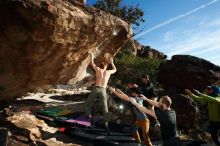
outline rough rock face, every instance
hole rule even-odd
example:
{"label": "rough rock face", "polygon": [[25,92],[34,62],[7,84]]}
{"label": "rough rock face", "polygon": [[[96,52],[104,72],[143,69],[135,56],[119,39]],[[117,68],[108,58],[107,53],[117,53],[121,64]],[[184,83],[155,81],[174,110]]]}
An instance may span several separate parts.
{"label": "rough rock face", "polygon": [[179,129],[184,129],[184,130],[193,128],[195,122],[198,116],[199,110],[197,105],[193,99],[189,97],[182,94],[175,94],[170,96],[172,99],[173,104],[172,108],[176,111],[177,121],[177,125]]}
{"label": "rough rock face", "polygon": [[177,119],[178,127],[182,129],[191,129],[195,122],[198,117],[198,107],[196,103],[190,98],[181,94],[177,94],[183,92],[183,90],[187,88],[192,89],[198,89],[202,91],[206,86],[211,84],[214,80],[219,79],[220,79],[220,67],[217,66],[203,59],[198,58],[193,56],[185,55],[177,55],[172,57],[172,59],[165,62],[160,65],[158,76],[158,80],[163,86],[166,90],[167,94],[172,98],[173,102],[173,107],[175,110],[177,114]]}
{"label": "rough rock face", "polygon": [[77,2],[81,4],[86,4],[86,0],[67,0],[70,2],[74,2],[72,3]]}
{"label": "rough rock face", "polygon": [[153,58],[157,59],[162,60],[167,58],[167,56],[160,52],[154,49],[149,46],[145,46],[143,47],[139,50],[137,52],[137,56],[144,58]]}
{"label": "rough rock face", "polygon": [[[79,2],[83,4],[87,3],[86,2],[86,0],[76,0]],[[74,0],[69,0],[72,1]]]}
{"label": "rough rock face", "polygon": [[192,56],[186,55],[175,55],[177,56],[173,56],[171,60],[169,60],[165,63],[160,65],[158,76],[158,81],[167,89],[174,88],[179,91],[185,89],[185,88],[203,90],[208,85],[209,85],[216,80],[220,81],[220,67],[215,65],[208,61],[203,59]]}
{"label": "rough rock face", "polygon": [[[23,142],[25,139],[26,143],[30,143],[31,140],[33,142],[31,143],[36,143],[36,145],[58,146],[79,146],[78,144],[66,143],[63,142],[63,141],[58,140],[63,138],[55,132],[59,131],[58,130],[57,128],[50,127],[42,120],[37,119],[34,115],[28,113],[22,112],[18,113],[16,113],[12,116],[7,118],[8,121],[12,123],[9,125],[13,125],[14,129],[16,129],[17,133],[20,136],[15,136],[18,138],[16,139],[21,139],[23,136]],[[65,138],[64,136],[63,139]]]}
{"label": "rough rock face", "polygon": [[87,7],[78,3],[61,0],[49,0],[45,1],[39,0],[6,0],[8,1],[0,0],[0,20],[1,18],[0,28],[0,98],[9,97],[21,95],[26,92],[32,90],[36,90],[47,87],[52,84],[70,84],[74,86],[80,86],[91,80],[90,73],[87,69],[89,62],[88,52],[93,52],[97,57],[95,61],[98,65],[102,61],[107,61],[119,51],[122,45],[126,42],[132,33],[129,25],[123,21],[102,11],[92,8]]}
{"label": "rough rock face", "polygon": [[154,49],[149,46],[144,46],[139,43],[135,40],[130,40],[124,47],[124,49],[127,49],[131,51],[133,55],[145,58],[151,58],[158,59],[162,60],[167,58],[167,56],[161,52],[158,51]]}

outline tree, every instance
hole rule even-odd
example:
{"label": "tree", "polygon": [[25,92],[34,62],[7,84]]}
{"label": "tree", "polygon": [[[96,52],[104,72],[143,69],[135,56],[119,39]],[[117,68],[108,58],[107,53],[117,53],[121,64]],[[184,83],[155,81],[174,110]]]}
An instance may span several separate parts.
{"label": "tree", "polygon": [[134,6],[122,6],[121,3],[124,0],[97,0],[95,4],[94,3],[94,7],[101,9],[118,17],[119,17],[130,24],[136,24],[134,25],[139,26],[141,22],[142,22],[146,21],[143,19],[144,12],[140,9],[138,5]]}
{"label": "tree", "polygon": [[136,56],[135,56],[128,51],[128,49],[124,49],[123,51],[117,54],[114,60],[114,62],[117,68],[117,72],[113,75],[112,75],[110,80],[109,83],[112,86],[125,88],[128,83],[134,83],[138,82],[138,79],[144,74],[148,74],[151,78],[151,80],[157,88],[159,85],[159,83],[157,81],[157,76],[159,69],[160,64],[165,62],[165,60],[160,60],[152,58],[144,58]]}

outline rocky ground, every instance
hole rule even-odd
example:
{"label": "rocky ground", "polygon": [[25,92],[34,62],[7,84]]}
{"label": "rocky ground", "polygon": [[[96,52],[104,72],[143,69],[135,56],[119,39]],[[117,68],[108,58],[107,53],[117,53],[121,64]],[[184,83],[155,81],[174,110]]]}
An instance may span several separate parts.
{"label": "rocky ground", "polygon": [[[9,146],[21,146],[38,145],[42,146],[46,145],[51,146],[74,146],[83,145],[88,146],[92,144],[90,144],[76,139],[60,133],[57,127],[49,125],[42,120],[39,119],[34,116],[34,112],[42,108],[55,106],[60,107],[65,107],[65,109],[69,109],[75,111],[82,111],[84,107],[84,101],[87,99],[89,91],[87,90],[72,90],[72,91],[52,89],[45,93],[28,93],[27,95],[17,99],[16,101],[8,101],[0,102],[1,111],[0,116],[1,120],[0,121],[0,127],[6,127],[9,131]],[[202,134],[197,134],[201,131],[195,130],[190,130],[187,135],[185,134],[181,134],[181,139],[185,140],[194,138],[199,140],[204,139],[210,142],[210,135],[208,133],[202,132]],[[212,144],[210,143],[206,146],[212,146]]]}
{"label": "rocky ground", "polygon": [[79,91],[64,92],[64,90],[52,90],[47,93],[38,93],[36,94],[30,93],[26,96],[20,98],[16,101],[1,102],[0,107],[4,108],[6,106],[11,108],[10,110],[4,109],[6,110],[1,110],[0,117],[1,118],[0,123],[0,127],[6,127],[9,131],[9,146],[23,146],[36,145],[61,146],[59,145],[66,146],[73,146],[84,145],[89,146],[89,143],[84,142],[65,135],[59,132],[57,127],[52,126],[48,126],[44,121],[37,118],[33,115],[34,112],[42,108],[55,106],[62,107],[76,111],[82,111],[83,107],[83,103],[87,96],[88,91],[82,91],[81,94],[69,95],[77,92],[80,93]]}

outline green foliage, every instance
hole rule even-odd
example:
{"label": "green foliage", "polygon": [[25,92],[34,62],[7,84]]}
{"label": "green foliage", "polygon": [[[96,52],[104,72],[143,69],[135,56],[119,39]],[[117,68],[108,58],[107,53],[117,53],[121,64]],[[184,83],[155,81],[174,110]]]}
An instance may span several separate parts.
{"label": "green foliage", "polygon": [[134,24],[138,26],[141,24],[139,23],[146,21],[143,18],[144,12],[140,9],[138,5],[136,6],[122,6],[121,4],[122,0],[97,0],[96,3],[95,5],[94,3],[94,7],[101,9],[118,17],[119,17],[130,24]]}
{"label": "green foliage", "polygon": [[150,75],[151,81],[155,84],[153,85],[158,86],[158,84],[156,80],[156,76],[158,72],[159,66],[163,61],[156,59],[149,58],[145,58],[137,57],[133,55],[127,51],[124,51],[116,56],[115,59],[115,63],[117,68],[117,72],[113,75],[112,75],[110,83],[111,84],[115,86],[124,86],[129,83],[137,83],[141,76],[141,75],[146,74]]}

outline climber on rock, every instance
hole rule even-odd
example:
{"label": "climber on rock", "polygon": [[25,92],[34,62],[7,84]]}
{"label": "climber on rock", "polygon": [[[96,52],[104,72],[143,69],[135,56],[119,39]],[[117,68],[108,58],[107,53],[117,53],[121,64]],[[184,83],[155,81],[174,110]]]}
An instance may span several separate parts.
{"label": "climber on rock", "polygon": [[[94,63],[94,55],[91,53],[89,53],[91,60],[90,59],[90,64],[95,71],[96,75],[96,78],[95,85],[92,90],[85,104],[85,111],[88,116],[92,119],[92,108],[96,101],[97,97],[98,99],[101,104],[102,109],[104,116],[107,112],[108,114],[108,106],[107,102],[108,96],[106,92],[106,88],[111,74],[113,74],[116,72],[116,68],[113,62],[113,58],[111,58],[110,63],[112,67],[112,69],[111,70],[107,70],[108,64],[101,63],[100,67],[96,66]],[[108,123],[105,119],[106,122],[105,123],[106,130],[108,135],[110,134],[110,131],[108,127]]]}

